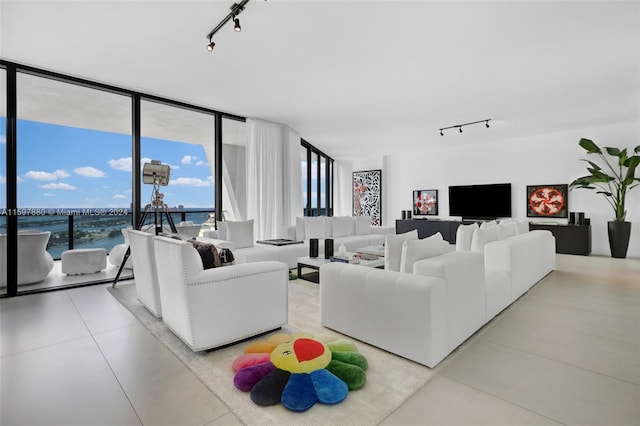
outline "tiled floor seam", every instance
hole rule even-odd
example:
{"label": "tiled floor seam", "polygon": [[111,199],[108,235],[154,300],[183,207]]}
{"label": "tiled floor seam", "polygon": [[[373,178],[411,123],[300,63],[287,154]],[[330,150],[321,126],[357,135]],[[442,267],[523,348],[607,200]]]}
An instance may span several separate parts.
{"label": "tiled floor seam", "polygon": [[550,361],[567,366],[571,367],[594,374],[621,382],[633,385],[633,386],[640,387],[640,384],[625,380],[600,372],[596,371],[580,366],[563,361],[559,360],[535,353],[530,352],[511,346],[501,343],[493,341],[490,339],[485,339],[485,342],[498,346],[506,348],[525,354],[537,357],[538,358]]}

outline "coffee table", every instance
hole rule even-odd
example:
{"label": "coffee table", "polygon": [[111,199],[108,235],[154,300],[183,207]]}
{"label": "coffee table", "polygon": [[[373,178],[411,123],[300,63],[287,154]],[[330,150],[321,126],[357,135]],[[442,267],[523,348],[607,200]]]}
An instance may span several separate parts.
{"label": "coffee table", "polygon": [[[319,284],[319,272],[320,266],[331,262],[331,260],[320,257],[312,258],[308,256],[297,258],[297,274],[298,278]],[[373,260],[364,260],[360,259],[356,265],[358,265],[376,268],[384,268],[384,257]],[[312,269],[314,271],[302,275],[302,269],[304,268]]]}

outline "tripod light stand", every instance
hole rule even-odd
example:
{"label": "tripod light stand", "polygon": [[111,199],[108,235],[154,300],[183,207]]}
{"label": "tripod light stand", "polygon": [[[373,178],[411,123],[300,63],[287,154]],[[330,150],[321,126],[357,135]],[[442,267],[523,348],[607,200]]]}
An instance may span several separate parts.
{"label": "tripod light stand", "polygon": [[[149,214],[153,211],[154,217],[154,225],[155,235],[159,235],[163,232],[162,219],[162,214],[164,214],[172,232],[177,234],[177,229],[169,212],[168,207],[164,202],[164,194],[159,192],[159,187],[168,185],[170,176],[170,166],[164,165],[159,161],[153,159],[150,163],[145,163],[143,169],[143,183],[153,185],[151,202],[146,205],[143,213],[135,229],[140,231]],[[131,248],[128,246],[112,286],[114,288],[131,253]]]}

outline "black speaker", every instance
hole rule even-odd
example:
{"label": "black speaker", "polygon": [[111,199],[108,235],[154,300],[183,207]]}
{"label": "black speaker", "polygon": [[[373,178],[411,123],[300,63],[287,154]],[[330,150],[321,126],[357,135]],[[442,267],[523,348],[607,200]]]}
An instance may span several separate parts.
{"label": "black speaker", "polygon": [[314,258],[318,257],[319,253],[319,240],[317,239],[310,239],[310,252],[309,256],[313,258]]}
{"label": "black speaker", "polygon": [[583,212],[578,212],[578,222],[576,222],[580,225],[584,225],[585,219],[585,213]]}
{"label": "black speaker", "polygon": [[334,240],[332,239],[325,239],[325,244],[324,248],[325,252],[325,259],[330,259],[334,254]]}
{"label": "black speaker", "polygon": [[569,220],[569,224],[576,224],[576,216],[575,212],[570,212]]}
{"label": "black speaker", "polygon": [[412,217],[412,212],[411,210],[407,210],[407,219],[411,219]]}
{"label": "black speaker", "polygon": [[407,212],[406,210],[402,210],[402,219],[405,220],[407,219]]}

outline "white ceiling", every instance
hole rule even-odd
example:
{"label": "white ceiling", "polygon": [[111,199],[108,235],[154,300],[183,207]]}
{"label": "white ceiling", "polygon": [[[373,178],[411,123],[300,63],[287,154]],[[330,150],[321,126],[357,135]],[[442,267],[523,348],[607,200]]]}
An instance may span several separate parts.
{"label": "white ceiling", "polygon": [[[304,1],[252,0],[240,16],[243,32],[235,33],[229,23],[215,36],[216,48],[210,53],[205,49],[207,33],[227,14],[233,1],[0,1],[0,54],[1,58],[236,114],[284,123],[300,133],[302,137],[336,159],[383,155],[426,148],[474,143],[638,120],[640,115],[640,2],[636,1]],[[437,130],[445,126],[492,118],[490,130],[481,125],[465,127],[463,135],[451,130],[441,137]]]}

